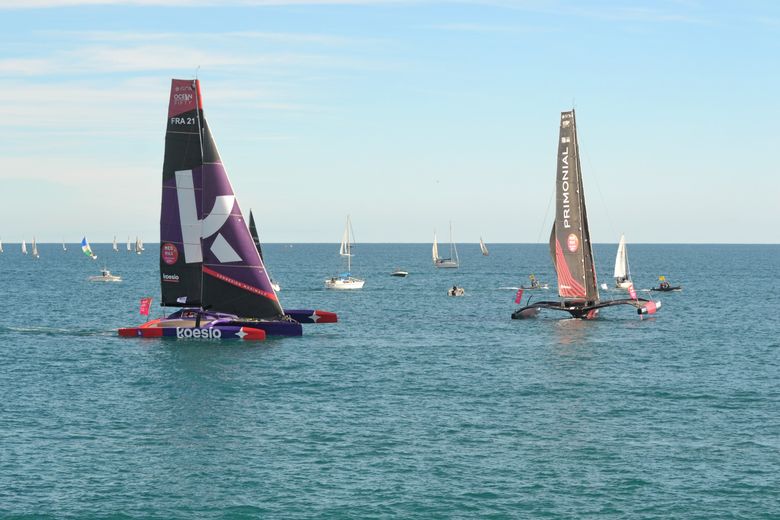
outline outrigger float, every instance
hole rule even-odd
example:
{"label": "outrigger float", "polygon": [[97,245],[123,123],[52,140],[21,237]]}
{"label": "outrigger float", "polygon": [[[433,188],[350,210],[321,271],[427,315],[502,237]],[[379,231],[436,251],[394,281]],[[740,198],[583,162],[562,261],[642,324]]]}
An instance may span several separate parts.
{"label": "outrigger float", "polygon": [[522,319],[535,317],[544,309],[568,312],[573,318],[590,319],[597,317],[600,309],[620,305],[629,305],[635,307],[639,315],[654,314],[661,306],[661,302],[637,297],[633,287],[629,288],[630,298],[607,300],[600,299],[596,277],[596,271],[589,232],[582,180],[575,116],[574,110],[561,113],[556,182],[556,215],[550,238],[550,252],[557,276],[560,301],[527,301],[525,306],[513,312],[512,319]]}
{"label": "outrigger float", "polygon": [[184,339],[228,339],[261,340],[268,336],[302,336],[302,323],[337,323],[337,315],[331,312],[311,309],[284,310],[280,303],[260,254],[252,238],[203,113],[199,81],[173,79],[170,94],[162,180],[162,198],[160,222],[160,278],[163,306],[182,308],[167,317],[153,320],[139,326],[118,329],[121,337],[166,337]]}

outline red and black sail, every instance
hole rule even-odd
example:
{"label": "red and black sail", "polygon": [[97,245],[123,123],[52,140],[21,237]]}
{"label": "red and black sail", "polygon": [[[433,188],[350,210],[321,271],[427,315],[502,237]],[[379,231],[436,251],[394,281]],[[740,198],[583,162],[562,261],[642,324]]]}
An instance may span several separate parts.
{"label": "red and black sail", "polygon": [[580,161],[574,110],[561,113],[560,131],[558,147],[556,185],[556,215],[550,238],[550,252],[557,272],[559,296],[567,300],[587,302],[597,302],[599,297],[582,182]]}

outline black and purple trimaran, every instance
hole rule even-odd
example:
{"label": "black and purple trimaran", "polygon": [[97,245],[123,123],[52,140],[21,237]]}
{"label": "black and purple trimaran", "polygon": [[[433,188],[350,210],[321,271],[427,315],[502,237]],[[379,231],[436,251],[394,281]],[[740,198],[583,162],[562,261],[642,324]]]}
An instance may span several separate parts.
{"label": "black and purple trimaran", "polygon": [[596,272],[588,224],[582,181],[576,124],[574,110],[561,113],[556,182],[556,214],[550,238],[550,252],[558,280],[558,293],[561,300],[527,302],[525,306],[512,313],[512,319],[534,318],[543,308],[567,312],[575,318],[591,319],[597,316],[599,309],[617,305],[630,305],[636,308],[639,314],[653,314],[661,306],[660,302],[636,297],[636,292],[629,287],[630,298],[600,300],[596,277]]}
{"label": "black and purple trimaran", "polygon": [[253,339],[266,335],[298,336],[302,334],[301,323],[325,323],[338,321],[335,313],[317,310],[286,310],[282,307],[248,229],[204,115],[199,81],[173,79],[170,96],[162,180],[162,201],[160,223],[160,276],[163,306],[182,308],[167,318],[154,320],[137,327],[119,329],[119,335],[138,337],[232,338]]}

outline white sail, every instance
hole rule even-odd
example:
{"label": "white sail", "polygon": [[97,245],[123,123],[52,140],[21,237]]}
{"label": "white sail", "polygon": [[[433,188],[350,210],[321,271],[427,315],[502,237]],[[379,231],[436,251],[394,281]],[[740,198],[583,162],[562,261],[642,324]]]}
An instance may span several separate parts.
{"label": "white sail", "polygon": [[26,241],[23,240],[21,248],[22,253],[26,255],[27,254],[28,254],[27,248]]}
{"label": "white sail", "polygon": [[434,236],[432,250],[432,256],[434,265],[439,258],[438,251],[438,245],[437,241],[436,232],[434,232]]}
{"label": "white sail", "polygon": [[114,252],[118,252],[118,246],[116,238],[116,236],[114,236],[112,247],[112,248]]}
{"label": "white sail", "polygon": [[32,245],[32,256],[36,258],[39,258],[39,255],[35,238],[33,238]]}
{"label": "white sail", "polygon": [[621,287],[631,280],[629,262],[628,264],[627,250],[625,242],[625,236],[621,235],[616,256],[614,274],[617,286]]}
{"label": "white sail", "polygon": [[67,252],[67,248],[65,244],[64,240],[63,238],[62,244],[62,248],[64,252]]}
{"label": "white sail", "polygon": [[1,253],[5,252],[3,250],[2,242],[0,239],[0,253]]}
{"label": "white sail", "polygon": [[347,271],[337,277],[335,276],[325,280],[326,288],[333,289],[361,289],[364,285],[365,281],[362,279],[351,277],[351,251],[353,244],[353,239],[354,233],[352,229],[350,216],[347,216],[345,228],[339,251],[340,255],[347,258]]}
{"label": "white sail", "polygon": [[127,244],[126,248],[128,252],[131,252],[132,250],[131,241],[129,235],[128,237]]}
{"label": "white sail", "polygon": [[481,251],[483,256],[487,256],[490,254],[489,253],[488,249],[483,240],[481,236],[479,242]]}
{"label": "white sail", "polygon": [[447,258],[441,258],[438,254],[438,246],[436,242],[436,236],[434,232],[433,260],[435,268],[459,268],[459,262],[457,248],[452,238],[452,225],[450,221],[450,256]]}
{"label": "white sail", "polygon": [[140,255],[142,250],[140,239],[137,236],[135,244],[135,252]]}

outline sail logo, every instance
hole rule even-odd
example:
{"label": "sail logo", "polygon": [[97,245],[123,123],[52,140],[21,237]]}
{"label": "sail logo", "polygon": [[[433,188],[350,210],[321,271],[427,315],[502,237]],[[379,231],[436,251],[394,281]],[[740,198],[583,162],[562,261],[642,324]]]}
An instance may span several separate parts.
{"label": "sail logo", "polygon": [[203,262],[203,255],[201,240],[216,236],[211,245],[210,250],[220,263],[236,262],[243,260],[220,232],[230,217],[235,203],[235,195],[218,195],[214,200],[212,210],[200,220],[198,217],[195,190],[192,170],[175,171],[177,196],[185,262],[189,264]]}
{"label": "sail logo", "polygon": [[562,200],[562,223],[564,227],[568,229],[571,225],[569,220],[570,216],[570,204],[569,193],[570,189],[569,174],[569,147],[566,145],[561,154],[561,184],[560,189]]}
{"label": "sail logo", "polygon": [[567,248],[571,253],[575,253],[579,249],[579,245],[580,241],[578,236],[574,233],[570,233],[567,239]]}
{"label": "sail logo", "polygon": [[179,255],[178,250],[174,244],[170,243],[164,243],[161,248],[161,256],[164,262],[168,265],[172,265],[176,263]]}
{"label": "sail logo", "polygon": [[193,94],[191,93],[179,93],[173,95],[173,99],[175,104],[179,104],[188,103],[192,101],[193,99]]}
{"label": "sail logo", "polygon": [[176,327],[176,337],[179,339],[221,339],[222,335],[221,330],[213,328],[206,329],[190,328],[184,328]]}
{"label": "sail logo", "polygon": [[177,283],[181,280],[177,274],[172,274],[162,273],[162,281],[165,282],[170,282]]}

